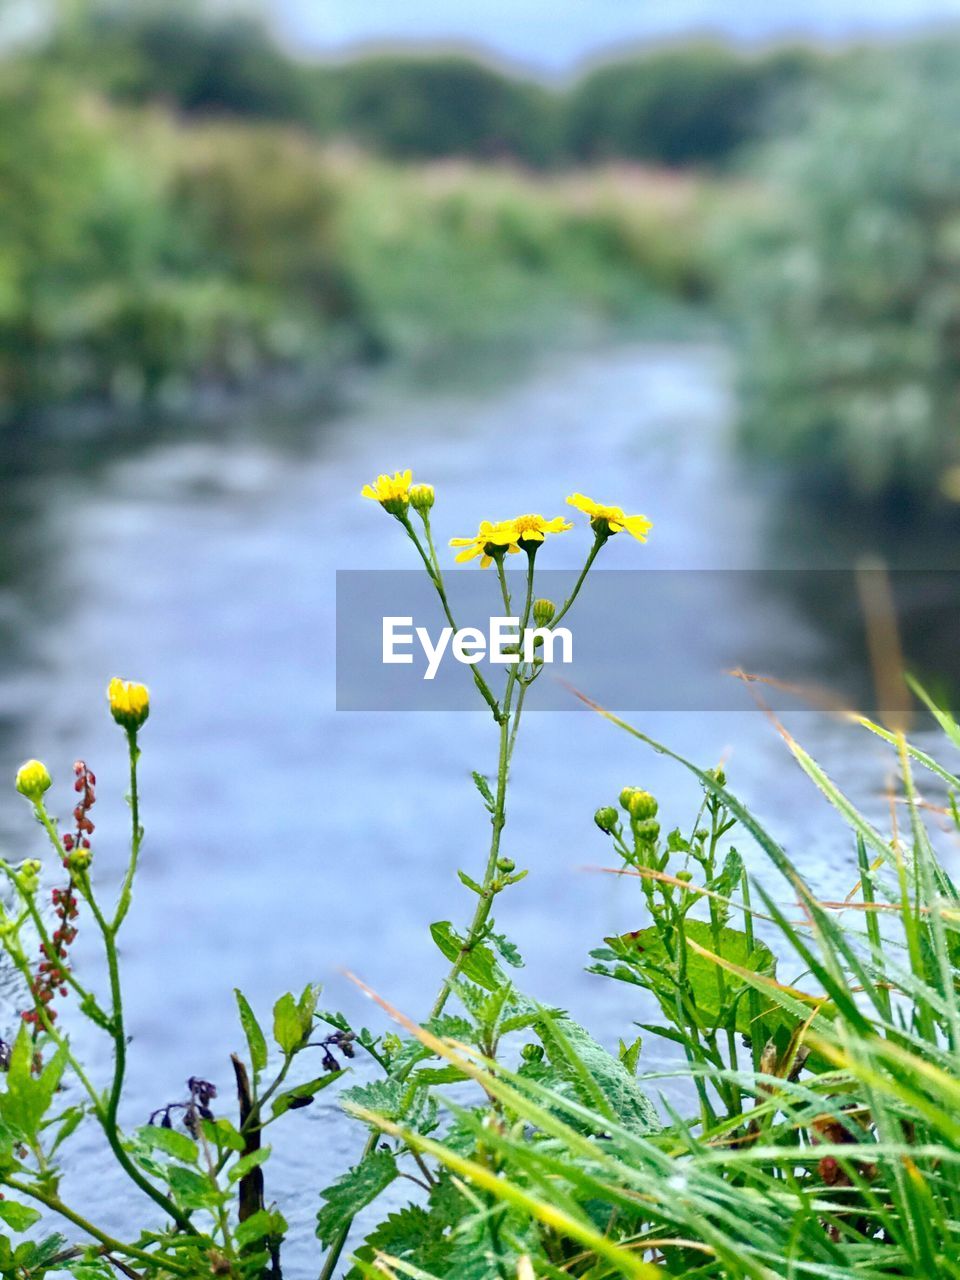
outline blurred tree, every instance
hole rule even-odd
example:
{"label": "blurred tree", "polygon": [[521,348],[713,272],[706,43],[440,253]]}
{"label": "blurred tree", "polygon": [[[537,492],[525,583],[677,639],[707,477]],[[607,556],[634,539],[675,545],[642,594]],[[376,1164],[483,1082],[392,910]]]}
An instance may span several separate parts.
{"label": "blurred tree", "polygon": [[584,76],[571,91],[566,113],[565,146],[573,157],[584,162],[623,157],[676,167],[694,164],[725,164],[743,143],[763,133],[767,125],[766,115],[776,95],[789,90],[816,73],[822,59],[807,49],[786,48],[750,58],[724,45],[701,43],[668,49],[601,66]]}

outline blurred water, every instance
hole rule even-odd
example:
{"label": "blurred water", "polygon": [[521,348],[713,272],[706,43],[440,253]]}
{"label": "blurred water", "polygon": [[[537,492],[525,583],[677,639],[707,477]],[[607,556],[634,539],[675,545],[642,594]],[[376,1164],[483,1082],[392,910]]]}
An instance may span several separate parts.
{"label": "blurred water", "polygon": [[[360,486],[381,470],[407,466],[437,487],[437,537],[473,531],[479,519],[533,509],[556,515],[573,489],[649,514],[656,525],[648,547],[617,537],[604,553],[608,567],[766,567],[792,555],[790,539],[777,534],[780,494],[741,476],[728,449],[731,407],[724,355],[713,348],[646,346],[551,358],[522,381],[499,388],[368,395],[360,406],[307,432],[238,431],[225,440],[181,439],[5,481],[0,596],[0,778],[28,754],[44,757],[58,782],[54,803],[68,813],[70,762],[81,754],[98,773],[96,877],[105,888],[116,884],[125,857],[124,743],[105,711],[102,691],[113,673],[143,679],[153,687],[153,711],[143,736],[142,793],[147,836],[135,902],[124,931],[123,956],[131,1051],[124,1124],[135,1126],[156,1106],[182,1096],[185,1077],[195,1073],[217,1082],[229,1102],[229,1052],[241,1046],[231,989],[239,984],[263,1016],[282,991],[322,980],[328,1005],[379,1021],[339,970],[351,968],[406,1012],[423,1012],[444,969],[426,927],[436,919],[463,920],[472,907],[455,871],[482,867],[487,826],[468,774],[495,766],[494,728],[483,714],[336,714],[333,670],[334,570],[411,566],[411,549],[390,519],[358,497]],[[505,850],[531,875],[502,900],[497,922],[518,942],[528,964],[519,977],[530,994],[568,1008],[614,1045],[643,1011],[629,990],[583,973],[587,952],[606,934],[638,925],[639,893],[632,884],[582,870],[609,859],[591,814],[629,782],[655,791],[667,826],[692,820],[698,789],[681,771],[584,710],[529,716],[518,747]],[[724,757],[734,786],[763,816],[815,883],[837,897],[855,880],[851,841],[790,760],[776,733],[744,695],[743,712],[646,716],[642,728],[706,765]],[[291,1277],[315,1274],[311,1227],[318,1191],[358,1150],[363,1138],[340,1118],[331,1092],[275,1129],[268,1185],[300,1239],[286,1259]],[[848,728],[801,711],[790,722],[841,783],[880,819],[887,757]],[[117,1180],[89,1138],[67,1181],[66,1192],[107,1225],[130,1226]],[[758,606],[757,626],[795,621],[798,651],[831,662],[831,638],[787,596]],[[11,857],[42,849],[25,807],[8,787],[0,793],[0,835]],[[583,531],[551,543],[543,558],[552,567],[575,567],[586,545]],[[87,928],[75,948],[77,964],[92,983],[95,946]],[[103,1065],[98,1037],[76,1026],[75,1043]],[[660,1061],[653,1042],[644,1065]]]}

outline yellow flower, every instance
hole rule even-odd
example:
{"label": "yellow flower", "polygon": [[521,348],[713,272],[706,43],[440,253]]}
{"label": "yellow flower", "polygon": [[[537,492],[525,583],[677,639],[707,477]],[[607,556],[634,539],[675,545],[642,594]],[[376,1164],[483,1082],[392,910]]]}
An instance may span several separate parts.
{"label": "yellow flower", "polygon": [[38,760],[32,759],[24,763],[17,772],[15,782],[16,790],[21,794],[34,803],[39,802],[43,795],[51,785],[52,780],[46,766]]}
{"label": "yellow flower", "polygon": [[588,515],[592,526],[598,534],[612,535],[625,530],[642,543],[647,541],[646,535],[652,527],[652,522],[643,515],[627,516],[620,507],[601,505],[579,493],[575,493],[567,498],[567,503]]}
{"label": "yellow flower", "polygon": [[509,522],[516,531],[518,542],[543,542],[546,533],[558,533],[572,529],[572,524],[561,517],[548,520],[537,514],[527,514],[516,517]]}
{"label": "yellow flower", "polygon": [[481,555],[481,567],[487,568],[493,557],[505,553],[516,554],[527,544],[540,544],[548,533],[559,533],[569,529],[573,526],[561,517],[548,520],[539,515],[528,514],[494,524],[482,521],[478,533],[472,537],[450,539],[450,546],[464,548],[456,558],[457,562],[464,562]]}
{"label": "yellow flower", "polygon": [[112,678],[108,687],[107,693],[113,718],[120,725],[129,731],[135,731],[141,727],[149,716],[149,691],[145,685],[116,678]]}
{"label": "yellow flower", "polygon": [[482,569],[488,567],[495,556],[501,556],[506,552],[513,554],[518,553],[517,533],[512,522],[500,522],[496,524],[484,521],[480,526],[477,534],[471,537],[451,538],[449,545],[455,548],[463,548],[455,558],[458,563],[465,562],[480,556]]}
{"label": "yellow flower", "polygon": [[387,474],[379,475],[374,485],[365,485],[361,491],[361,496],[379,502],[387,512],[396,516],[402,516],[406,513],[410,498],[410,490],[412,479],[412,473],[409,469],[403,472],[396,472],[392,477]]}

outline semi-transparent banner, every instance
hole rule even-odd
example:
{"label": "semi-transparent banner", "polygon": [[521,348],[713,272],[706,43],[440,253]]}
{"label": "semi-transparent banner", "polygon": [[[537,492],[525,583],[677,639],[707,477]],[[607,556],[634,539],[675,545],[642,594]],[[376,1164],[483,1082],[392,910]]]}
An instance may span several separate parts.
{"label": "semi-transparent banner", "polygon": [[960,687],[960,572],[949,570],[692,570],[595,571],[587,578],[568,613],[561,611],[576,587],[577,573],[547,569],[536,573],[537,606],[529,608],[524,634],[525,574],[508,572],[509,601],[505,601],[494,569],[473,569],[446,574],[447,612],[425,572],[360,569],[337,572],[337,708],[341,710],[477,710],[483,706],[474,670],[498,699],[513,664],[529,684],[527,707],[543,710],[570,710],[576,689],[605,706],[623,711],[703,711],[747,709],[759,704],[733,671],[773,678],[752,688],[774,709],[806,703],[884,713],[885,688],[895,700],[903,666],[950,692]]}

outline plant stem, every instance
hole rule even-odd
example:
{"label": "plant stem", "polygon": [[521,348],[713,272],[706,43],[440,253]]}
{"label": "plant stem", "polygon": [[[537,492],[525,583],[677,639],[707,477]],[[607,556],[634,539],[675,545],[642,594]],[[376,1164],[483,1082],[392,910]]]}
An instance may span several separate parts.
{"label": "plant stem", "polygon": [[597,533],[592,547],[578,578],[570,595],[560,610],[551,621],[550,625],[551,629],[555,628],[572,606],[578,595],[585,579],[600,549],[608,539],[609,535]]}

